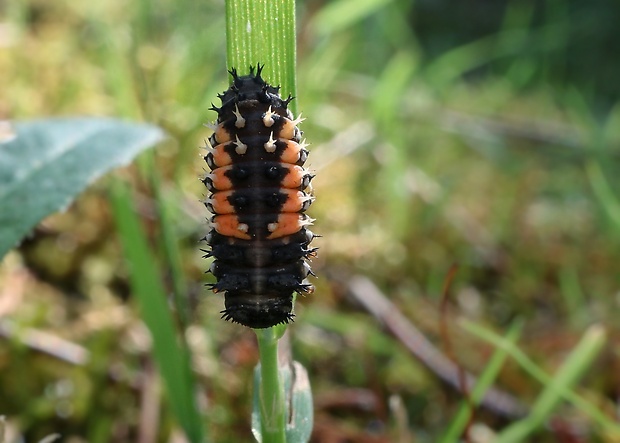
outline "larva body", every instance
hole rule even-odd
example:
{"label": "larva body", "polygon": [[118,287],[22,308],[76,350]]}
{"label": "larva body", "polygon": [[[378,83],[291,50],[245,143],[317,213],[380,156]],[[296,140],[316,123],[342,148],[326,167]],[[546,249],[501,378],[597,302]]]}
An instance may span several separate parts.
{"label": "larva body", "polygon": [[232,69],[233,85],[219,97],[223,106],[213,109],[219,114],[207,147],[209,153],[204,157],[210,170],[203,181],[210,193],[205,205],[214,214],[211,220],[212,228],[206,239],[211,248],[206,254],[215,258],[210,270],[218,281],[211,285],[214,292],[223,292],[225,296],[225,308],[222,318],[254,328],[264,328],[292,321],[293,293],[311,293],[314,287],[305,280],[311,272],[307,259],[315,254],[316,249],[309,246],[315,235],[306,228],[313,222],[305,213],[314,199],[309,190],[312,175],[303,168],[308,152],[297,126],[302,119],[295,119],[287,106],[292,98],[282,99],[276,88],[266,83],[261,77],[261,65],[255,71],[252,67],[248,76],[238,76],[236,70]]}

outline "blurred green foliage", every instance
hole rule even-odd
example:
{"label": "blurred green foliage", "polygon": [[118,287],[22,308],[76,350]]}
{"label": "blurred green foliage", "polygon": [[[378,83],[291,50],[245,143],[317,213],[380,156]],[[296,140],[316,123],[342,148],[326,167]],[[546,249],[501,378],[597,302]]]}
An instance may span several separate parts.
{"label": "blurred green foliage", "polygon": [[[494,347],[463,330],[455,320],[459,316],[502,334],[517,317],[525,322],[517,347],[548,374],[555,374],[591,323],[604,324],[608,339],[600,357],[592,362],[575,390],[605,416],[613,417],[617,409],[620,272],[617,161],[620,145],[619,60],[614,54],[620,10],[615,2],[566,0],[489,2],[481,1],[335,0],[298,3],[298,107],[307,119],[302,126],[312,147],[309,165],[318,171],[314,182],[317,199],[311,210],[321,236],[316,295],[298,300],[292,333],[294,357],[308,369],[316,402],[314,441],[435,441],[455,416],[461,396],[448,389],[331,280],[364,273],[441,349],[445,344],[439,327],[442,288],[452,263],[460,266],[451,290],[448,324],[455,358],[472,373],[481,374]],[[205,193],[196,177],[205,169],[197,148],[209,133],[201,124],[216,117],[207,109],[227,84],[225,64],[224,3],[216,1],[8,1],[0,6],[0,119],[83,114],[139,118],[166,128],[173,140],[157,149],[154,163],[142,162],[117,174],[132,184],[146,231],[161,258],[161,236],[176,238],[191,313],[186,335],[201,386],[196,395],[206,411],[214,442],[246,441],[250,433],[250,378],[257,355],[252,333],[219,320],[222,300],[204,289],[206,263],[196,241],[205,233],[207,213],[197,200]],[[9,431],[32,442],[58,431],[69,441],[135,441],[150,430],[165,442],[176,431],[166,402],[159,404],[148,339],[135,309],[111,215],[105,179],[93,187],[65,213],[48,218],[0,267],[0,315],[6,339],[0,341],[0,414],[6,414]],[[619,441],[574,405],[563,401],[555,409],[566,419],[538,426],[528,442],[557,442],[571,421],[588,442]],[[542,385],[510,358],[494,383],[527,404],[535,404]],[[57,355],[77,343],[89,352],[74,362],[34,350],[28,336],[40,332]],[[143,171],[155,167],[161,176],[160,198],[175,232],[162,232],[151,184]],[[486,410],[473,419],[476,432],[500,432],[507,422]],[[162,264],[164,279],[173,272]]]}

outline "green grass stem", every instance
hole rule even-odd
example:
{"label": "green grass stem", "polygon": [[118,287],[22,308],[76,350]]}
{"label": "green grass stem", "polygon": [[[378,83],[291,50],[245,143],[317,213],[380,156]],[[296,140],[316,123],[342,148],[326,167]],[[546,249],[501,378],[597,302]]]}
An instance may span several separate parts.
{"label": "green grass stem", "polygon": [[[265,0],[226,0],[227,59],[228,67],[237,69],[241,75],[247,74],[249,66],[255,66],[259,63],[264,64],[263,78],[271,84],[282,86],[281,93],[284,97],[290,94],[295,96],[296,90],[295,69],[296,47],[295,4],[294,0],[273,1]],[[259,404],[261,430],[253,429],[258,440],[265,442],[274,443],[286,442],[286,409],[284,387],[279,372],[277,349],[279,339],[285,330],[285,326],[256,331],[260,355]],[[295,100],[291,104],[292,111],[296,113]]]}
{"label": "green grass stem", "polygon": [[279,376],[278,351],[278,340],[281,337],[276,327],[256,331],[259,346],[260,360],[259,401],[261,432],[261,442],[286,443],[286,408],[282,382]]}

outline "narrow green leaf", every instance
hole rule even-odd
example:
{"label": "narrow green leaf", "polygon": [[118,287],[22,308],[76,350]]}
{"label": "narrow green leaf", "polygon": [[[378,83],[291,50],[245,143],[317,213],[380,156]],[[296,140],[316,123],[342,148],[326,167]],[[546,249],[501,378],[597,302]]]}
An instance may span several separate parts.
{"label": "narrow green leaf", "polygon": [[[271,84],[281,86],[281,93],[284,97],[290,94],[295,96],[296,90],[295,67],[296,49],[295,0],[272,1],[268,0],[226,0],[227,59],[228,67],[237,69],[240,75],[247,74],[249,66],[254,66],[258,63],[264,64],[263,78]],[[286,415],[282,383],[280,379],[277,356],[277,342],[286,327],[275,327],[264,330],[256,331],[259,343],[261,363],[255,386],[256,412],[261,417],[252,429],[257,440],[272,443],[284,443],[286,439],[285,429]],[[290,108],[292,112],[296,112],[295,101]]]}
{"label": "narrow green leaf", "polygon": [[162,285],[162,279],[153,253],[149,248],[146,237],[138,218],[134,211],[129,192],[123,185],[117,185],[113,194],[114,212],[126,258],[130,269],[130,275],[133,291],[143,319],[153,337],[153,353],[167,390],[168,397],[172,410],[191,443],[200,443],[204,441],[204,432],[194,393],[194,381],[190,367],[190,357],[186,349],[179,342],[172,317],[167,302],[166,293]]}
{"label": "narrow green leaf", "polygon": [[17,137],[6,143],[0,143],[0,231],[0,259],[11,248],[18,244],[33,227],[46,216],[63,209],[90,183],[111,169],[129,163],[138,153],[164,139],[163,130],[151,125],[132,123],[110,119],[72,118],[39,120],[15,124]]}
{"label": "narrow green leaf", "polygon": [[371,104],[373,113],[378,126],[386,141],[384,151],[384,166],[380,170],[379,181],[382,188],[387,190],[384,204],[387,205],[389,216],[387,222],[389,231],[394,233],[395,237],[401,237],[410,231],[410,213],[402,208],[407,206],[407,200],[410,196],[402,185],[402,177],[406,176],[410,165],[409,157],[411,152],[405,148],[410,142],[404,134],[405,123],[397,116],[403,106],[403,92],[407,87],[416,68],[416,61],[409,51],[400,51],[394,55],[386,65],[374,91]]}

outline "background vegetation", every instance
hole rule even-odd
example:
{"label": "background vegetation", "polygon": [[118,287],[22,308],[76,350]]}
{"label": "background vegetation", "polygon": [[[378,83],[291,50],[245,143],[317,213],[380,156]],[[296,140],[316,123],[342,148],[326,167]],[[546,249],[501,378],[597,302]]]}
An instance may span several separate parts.
{"label": "background vegetation", "polygon": [[[297,321],[290,329],[294,357],[308,369],[315,397],[315,442],[437,442],[454,419],[463,395],[445,384],[394,333],[395,318],[385,324],[370,313],[378,304],[368,294],[383,295],[441,351],[473,374],[483,374],[496,348],[490,341],[492,331],[508,338],[514,329],[516,342],[493,384],[545,419],[524,422],[535,429],[525,442],[620,442],[612,423],[617,417],[619,388],[620,214],[616,177],[620,139],[620,61],[613,51],[619,38],[620,5],[602,1],[502,1],[312,0],[298,4],[298,106],[307,118],[302,127],[312,146],[310,166],[317,171],[313,209],[321,254],[314,262],[317,292],[297,303]],[[206,211],[198,199],[206,193],[197,178],[205,166],[198,149],[209,131],[201,125],[216,116],[206,109],[227,86],[223,3],[215,1],[118,1],[94,2],[29,0],[0,3],[0,120],[73,115],[117,116],[157,123],[171,134],[169,140],[155,149],[154,159],[115,173],[132,184],[138,207],[166,278],[174,274],[163,262],[162,230],[147,169],[155,169],[161,177],[161,199],[171,219],[190,308],[186,337],[200,385],[199,395],[213,442],[249,441],[250,379],[258,355],[252,331],[219,320],[223,300],[204,289],[206,263],[196,243],[206,230]],[[0,267],[0,413],[6,415],[9,435],[35,441],[57,431],[65,441],[177,441],[182,438],[165,397],[161,400],[158,376],[150,356],[151,342],[135,306],[109,201],[110,177],[92,186],[67,212],[49,217]],[[519,418],[522,409],[479,408],[469,424],[469,442],[485,442]],[[564,384],[579,401],[552,402],[547,412],[539,394],[549,383],[536,370],[554,377],[575,348],[578,373]],[[598,341],[589,354],[576,345],[594,335]],[[455,269],[449,292],[443,290]]]}

